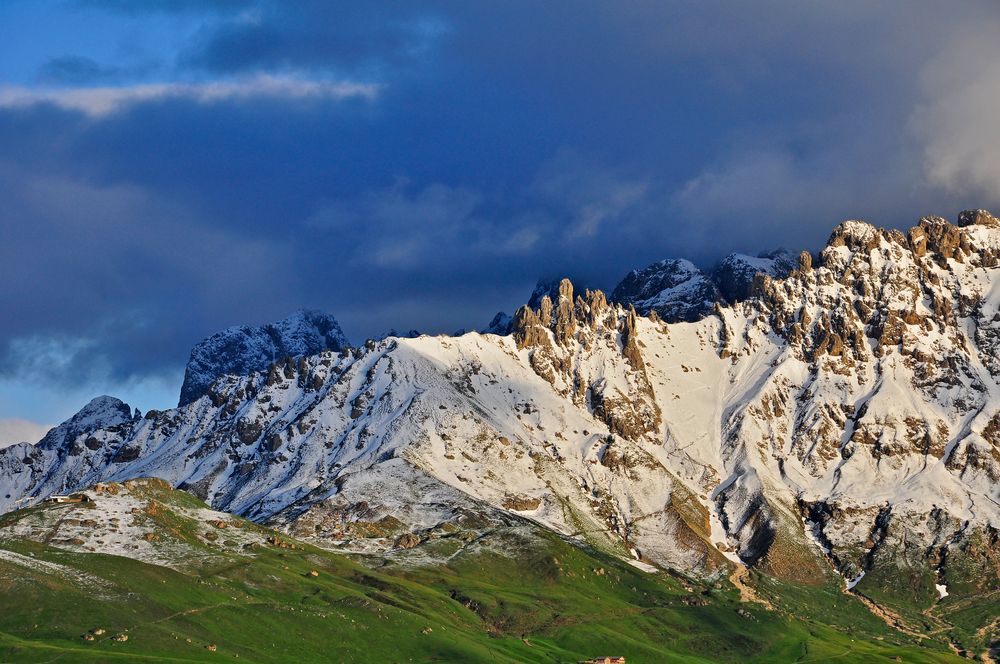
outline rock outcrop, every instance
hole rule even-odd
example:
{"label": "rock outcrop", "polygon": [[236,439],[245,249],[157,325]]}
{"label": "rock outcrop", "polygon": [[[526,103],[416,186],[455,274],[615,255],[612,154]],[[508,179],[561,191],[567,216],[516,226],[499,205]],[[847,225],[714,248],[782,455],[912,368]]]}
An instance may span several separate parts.
{"label": "rock outcrop", "polygon": [[[558,299],[554,304],[548,295],[542,295],[537,311],[526,305],[516,312],[512,325],[512,334],[519,348],[527,350],[530,364],[537,374],[548,382],[562,395],[581,407],[588,407],[609,426],[612,433],[632,439],[655,434],[660,426],[660,415],[636,340],[637,315],[634,308],[623,309],[609,303],[601,291],[587,291],[574,299],[573,285],[567,278],[559,283]],[[599,362],[609,349],[625,362],[617,376],[608,371],[612,364]]]}
{"label": "rock outcrop", "polygon": [[311,355],[327,350],[338,351],[350,345],[334,316],[314,311],[300,311],[278,322],[255,327],[249,326],[232,327],[211,336],[194,347],[186,368],[178,405],[183,406],[203,396],[214,381],[224,375],[245,375],[265,369],[276,361],[284,358]]}

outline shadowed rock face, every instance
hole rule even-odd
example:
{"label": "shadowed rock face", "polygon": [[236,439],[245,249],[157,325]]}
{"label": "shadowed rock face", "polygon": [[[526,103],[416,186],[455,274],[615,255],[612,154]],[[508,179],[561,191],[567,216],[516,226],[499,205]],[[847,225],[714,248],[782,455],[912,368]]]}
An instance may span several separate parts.
{"label": "shadowed rock face", "polygon": [[181,407],[198,399],[218,377],[225,375],[244,376],[267,369],[272,363],[283,358],[315,354],[327,350],[338,351],[350,345],[334,316],[314,311],[301,311],[283,320],[260,326],[241,326],[229,328],[211,336],[194,347],[187,365],[179,401]]}
{"label": "shadowed rock face", "polygon": [[647,315],[654,311],[660,319],[669,322],[691,322],[700,320],[713,312],[715,305],[743,301],[755,294],[754,287],[755,279],[761,274],[774,278],[785,278],[799,263],[789,252],[778,250],[754,257],[736,253],[730,254],[710,271],[703,271],[689,261],[680,259],[666,259],[629,273],[613,290],[610,300],[623,306],[632,305],[640,315]]}
{"label": "shadowed rock face", "polygon": [[669,322],[692,321],[700,320],[711,313],[715,304],[721,300],[721,294],[712,279],[689,261],[681,259],[667,259],[631,272],[616,286],[611,295],[611,301],[626,306],[631,305],[641,314],[645,315],[654,310],[662,320]]}
{"label": "shadowed rock face", "polygon": [[764,274],[773,278],[784,278],[795,268],[799,266],[800,260],[784,250],[778,250],[760,254],[756,257],[733,253],[726,257],[713,269],[711,276],[724,300],[730,303],[746,300],[754,294],[753,286],[755,278],[758,274]]}
{"label": "shadowed rock face", "polygon": [[511,331],[512,317],[502,311],[501,311],[496,314],[487,327],[482,330],[482,333],[502,335],[508,335]]}

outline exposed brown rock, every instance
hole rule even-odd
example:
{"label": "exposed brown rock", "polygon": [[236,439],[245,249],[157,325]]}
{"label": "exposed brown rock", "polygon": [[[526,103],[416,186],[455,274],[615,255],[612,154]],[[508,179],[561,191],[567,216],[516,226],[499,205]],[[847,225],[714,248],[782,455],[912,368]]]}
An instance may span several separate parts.
{"label": "exposed brown rock", "polygon": [[531,511],[537,509],[540,505],[542,501],[538,498],[532,498],[524,496],[509,496],[502,501],[502,506],[506,509],[516,511]]}
{"label": "exposed brown rock", "polygon": [[263,428],[261,424],[257,421],[244,418],[236,422],[236,432],[242,444],[247,445],[255,441],[261,435]]}
{"label": "exposed brown rock", "polygon": [[559,299],[555,309],[554,330],[555,338],[558,344],[565,346],[572,340],[576,327],[576,323],[573,298],[573,288],[571,282],[567,279],[563,279],[559,286]]}
{"label": "exposed brown rock", "polygon": [[845,246],[853,251],[869,252],[878,246],[880,238],[880,231],[867,223],[858,221],[847,221],[840,224],[835,228],[827,242],[827,247],[835,248]]}
{"label": "exposed brown rock", "polygon": [[546,326],[542,324],[541,320],[536,312],[527,306],[522,306],[515,313],[512,323],[512,334],[519,348],[529,348],[548,344],[549,339],[546,330]]}
{"label": "exposed brown rock", "polygon": [[812,268],[812,256],[808,251],[804,251],[800,253],[799,260],[799,269],[803,272],[809,272]]}
{"label": "exposed brown rock", "polygon": [[397,548],[406,549],[411,549],[419,545],[421,541],[420,537],[412,533],[404,533],[397,538],[395,543]]}
{"label": "exposed brown rock", "polygon": [[963,227],[974,225],[992,226],[993,227],[1000,226],[1000,220],[987,210],[981,209],[976,210],[966,210],[959,213],[958,218],[958,226]]}
{"label": "exposed brown rock", "polygon": [[628,310],[624,318],[623,322],[621,335],[622,339],[622,351],[623,355],[635,371],[644,371],[644,364],[642,359],[641,352],[636,341],[636,333],[638,313],[630,304]]}
{"label": "exposed brown rock", "polygon": [[953,259],[961,261],[965,255],[971,252],[971,247],[963,230],[939,217],[925,217],[920,220],[917,227],[911,228],[908,233],[908,243],[915,256],[920,257],[932,252],[945,259]]}
{"label": "exposed brown rock", "polygon": [[553,304],[550,297],[548,295],[544,295],[541,300],[538,312],[539,323],[544,327],[547,328],[551,327]]}

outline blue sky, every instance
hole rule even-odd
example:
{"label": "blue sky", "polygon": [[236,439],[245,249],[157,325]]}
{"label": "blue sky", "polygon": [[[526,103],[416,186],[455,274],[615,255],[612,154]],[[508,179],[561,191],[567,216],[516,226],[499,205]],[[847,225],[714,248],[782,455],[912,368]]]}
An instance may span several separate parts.
{"label": "blue sky", "polygon": [[839,220],[857,218],[904,228],[926,213],[953,217],[963,207],[997,207],[1000,191],[1000,60],[1000,8],[993,2],[600,2],[279,2],[275,0],[8,0],[0,5],[0,416],[56,423],[98,393],[118,394],[143,409],[173,404],[190,346],[223,326],[277,319],[303,306],[331,311],[354,341],[390,328],[441,331],[483,326],[497,310],[514,310],[539,276],[567,275],[609,289],[630,269],[676,255],[707,265],[730,251],[818,248]]}

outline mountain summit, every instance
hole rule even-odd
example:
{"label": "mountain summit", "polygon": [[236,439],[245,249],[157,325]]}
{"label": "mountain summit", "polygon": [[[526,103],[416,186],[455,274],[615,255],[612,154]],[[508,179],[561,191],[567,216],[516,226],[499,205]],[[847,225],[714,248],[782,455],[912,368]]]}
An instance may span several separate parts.
{"label": "mountain summit", "polygon": [[348,342],[336,319],[331,315],[316,311],[302,310],[280,321],[259,326],[235,326],[219,332],[200,342],[192,350],[186,367],[178,406],[187,405],[204,394],[213,381],[224,375],[244,376],[265,369],[279,359],[315,354],[325,350],[337,351],[348,346]]}
{"label": "mountain summit", "polygon": [[760,274],[775,278],[786,277],[798,263],[783,249],[752,256],[736,253],[729,254],[710,271],[703,271],[686,259],[665,259],[629,273],[612,291],[610,298],[613,302],[633,306],[643,316],[655,311],[659,318],[667,322],[694,322],[711,314],[717,304],[734,303],[752,297],[754,280]]}

